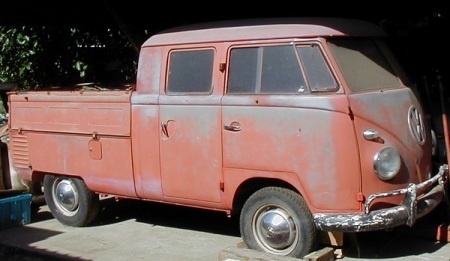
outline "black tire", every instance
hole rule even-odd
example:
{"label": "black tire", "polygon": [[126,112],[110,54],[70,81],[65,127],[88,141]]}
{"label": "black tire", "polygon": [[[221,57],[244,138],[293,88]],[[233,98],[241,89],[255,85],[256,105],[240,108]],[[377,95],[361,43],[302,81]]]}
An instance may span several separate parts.
{"label": "black tire", "polygon": [[45,200],[53,216],[61,223],[68,226],[77,227],[86,226],[94,220],[99,211],[99,199],[98,195],[88,189],[84,181],[78,178],[53,175],[46,175],[43,182]]}
{"label": "black tire", "polygon": [[257,191],[252,195],[248,199],[244,205],[240,217],[240,228],[241,236],[249,248],[281,256],[289,256],[297,258],[302,258],[307,254],[314,251],[317,246],[318,238],[318,234],[315,225],[313,221],[313,217],[302,196],[295,192],[284,188],[276,187],[267,187]]}

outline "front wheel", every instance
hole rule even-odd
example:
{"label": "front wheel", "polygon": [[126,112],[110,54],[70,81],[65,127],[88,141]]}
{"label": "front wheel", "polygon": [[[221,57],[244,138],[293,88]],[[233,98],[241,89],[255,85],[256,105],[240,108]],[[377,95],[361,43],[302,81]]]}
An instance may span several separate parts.
{"label": "front wheel", "polygon": [[283,256],[289,256],[298,258],[302,258],[307,254],[315,250],[318,241],[316,228],[313,221],[313,217],[304,200],[298,193],[284,188],[276,187],[266,187],[255,192],[246,202],[243,207],[240,217],[240,229],[242,238],[249,248]]}
{"label": "front wheel", "polygon": [[47,204],[53,216],[61,223],[68,226],[79,227],[88,225],[97,215],[99,211],[99,199],[98,195],[88,189],[85,183],[81,179],[72,177],[66,177],[54,175],[46,175],[44,178],[44,196]]}

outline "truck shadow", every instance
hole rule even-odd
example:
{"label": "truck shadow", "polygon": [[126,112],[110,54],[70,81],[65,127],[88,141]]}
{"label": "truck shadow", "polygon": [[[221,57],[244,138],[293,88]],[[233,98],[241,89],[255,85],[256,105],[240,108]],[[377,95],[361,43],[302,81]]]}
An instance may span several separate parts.
{"label": "truck shadow", "polygon": [[233,236],[240,236],[238,218],[228,218],[225,212],[213,211],[201,209],[179,206],[145,201],[126,199],[122,199],[116,202],[112,197],[101,201],[101,210],[98,216],[90,226],[100,226],[119,222],[135,218],[137,222],[146,223],[159,226],[163,226],[200,231],[211,233]]}
{"label": "truck shadow", "polygon": [[[345,234],[343,252],[346,257],[357,260],[361,258],[374,259],[398,258],[404,260],[409,257],[424,257],[425,260],[434,260],[429,254],[444,252],[440,248],[449,248],[448,242],[450,238],[449,235],[449,221],[446,207],[443,203],[429,215],[417,221],[413,227],[403,226],[397,227],[391,230]],[[449,250],[445,250],[446,255],[450,254]],[[425,257],[429,257],[432,259],[426,259]]]}
{"label": "truck shadow", "polygon": [[353,236],[349,236],[348,240],[344,243],[344,254],[346,258],[365,259],[393,259],[398,258],[404,260],[412,256],[425,256],[438,251],[448,243],[444,242],[441,242],[422,237],[399,233],[398,231],[375,231],[377,232],[372,232],[353,234]]}

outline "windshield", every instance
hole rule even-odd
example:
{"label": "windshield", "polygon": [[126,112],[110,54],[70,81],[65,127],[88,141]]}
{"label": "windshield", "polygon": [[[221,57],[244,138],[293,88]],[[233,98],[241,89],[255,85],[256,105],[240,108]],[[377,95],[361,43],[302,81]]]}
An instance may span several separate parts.
{"label": "windshield", "polygon": [[383,41],[366,38],[335,38],[329,40],[330,47],[345,78],[350,89],[354,92],[359,92],[384,89],[389,88],[396,88],[404,85],[399,78],[404,79],[404,74]]}

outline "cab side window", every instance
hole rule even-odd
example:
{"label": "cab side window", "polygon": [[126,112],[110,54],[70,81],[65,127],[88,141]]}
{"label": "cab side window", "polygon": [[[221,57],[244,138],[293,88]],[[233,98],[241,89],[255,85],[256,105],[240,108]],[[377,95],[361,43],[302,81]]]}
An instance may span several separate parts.
{"label": "cab side window", "polygon": [[298,46],[290,45],[281,45],[277,46],[269,46],[236,48],[232,49],[230,55],[230,62],[227,91],[228,94],[305,94],[311,91],[335,89],[337,85],[328,67],[318,46],[310,45],[302,45]]}
{"label": "cab side window", "polygon": [[185,93],[207,94],[211,93],[212,87],[213,64],[214,58],[214,50],[207,49],[209,50],[199,50],[177,51],[170,52],[169,59],[167,82],[167,88],[166,90],[168,94],[187,94]]}
{"label": "cab side window", "polygon": [[300,46],[296,48],[302,62],[309,85],[311,91],[325,91],[336,90],[337,84],[318,46]]}

